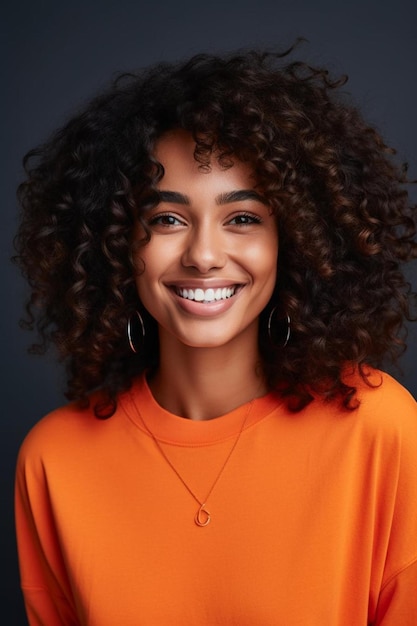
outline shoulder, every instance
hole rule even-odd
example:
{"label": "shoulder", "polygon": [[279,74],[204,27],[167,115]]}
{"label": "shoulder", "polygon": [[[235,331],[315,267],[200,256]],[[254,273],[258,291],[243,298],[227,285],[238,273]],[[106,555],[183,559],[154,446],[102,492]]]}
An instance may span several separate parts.
{"label": "shoulder", "polygon": [[74,459],[80,462],[89,462],[93,459],[102,459],[117,454],[118,446],[123,446],[135,436],[136,428],[130,416],[132,408],[132,399],[133,393],[139,402],[144,394],[144,375],[134,381],[131,388],[118,393],[116,412],[109,418],[100,418],[95,415],[94,407],[103,399],[102,392],[96,391],[89,397],[89,404],[86,408],[75,402],[64,405],[53,410],[40,419],[27,433],[20,446],[18,454],[18,466],[47,467],[62,465],[66,463],[72,466]]}
{"label": "shoulder", "polygon": [[367,433],[373,438],[381,438],[392,444],[396,443],[407,448],[411,447],[417,456],[417,404],[416,400],[407,388],[389,374],[380,370],[369,368],[365,372],[366,376],[364,380],[356,371],[348,374],[345,381],[356,387],[359,405],[355,412],[357,421],[361,424],[363,433]]}
{"label": "shoulder", "polygon": [[77,445],[87,428],[88,431],[87,421],[92,427],[93,422],[93,412],[90,407],[84,409],[74,404],[69,404],[55,409],[43,417],[29,430],[20,446],[18,457],[18,466],[26,465],[34,463],[38,463],[42,464],[44,459],[57,454],[59,450],[64,450]]}
{"label": "shoulder", "polygon": [[376,440],[385,441],[389,446],[392,441],[409,441],[409,445],[413,446],[417,457],[417,402],[409,390],[391,375],[383,371],[367,366],[361,375],[357,368],[346,367],[341,378],[345,384],[355,389],[354,401],[357,400],[357,407],[352,410],[343,409],[337,400],[328,401],[316,396],[314,401],[303,410],[314,421],[322,421],[341,431],[355,432],[364,442],[373,445]]}
{"label": "shoulder", "polygon": [[76,403],[69,403],[53,410],[40,419],[27,433],[20,446],[18,457],[18,466],[45,466],[66,460],[71,457],[81,458],[88,449],[90,452],[100,446],[108,446],[120,420],[120,407],[113,416],[107,419],[98,419],[94,412],[94,406],[99,397],[98,393],[91,396],[89,406],[83,407]]}
{"label": "shoulder", "polygon": [[371,368],[367,368],[364,372],[365,378],[362,378],[357,372],[349,374],[345,379],[357,388],[357,397],[360,403],[359,411],[364,415],[378,411],[381,416],[388,416],[397,417],[400,419],[415,421],[417,414],[417,402],[408,389],[397,380],[389,374],[383,371]]}

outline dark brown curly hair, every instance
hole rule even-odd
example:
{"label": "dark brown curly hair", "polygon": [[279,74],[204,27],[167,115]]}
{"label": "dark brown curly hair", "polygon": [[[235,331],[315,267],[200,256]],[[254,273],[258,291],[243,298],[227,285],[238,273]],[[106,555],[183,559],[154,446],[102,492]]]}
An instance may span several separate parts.
{"label": "dark brown curly hair", "polygon": [[[16,260],[31,288],[26,327],[37,328],[40,339],[30,350],[43,353],[52,340],[68,368],[67,398],[86,404],[92,391],[100,388],[102,400],[94,405],[97,416],[110,416],[116,408],[117,397],[143,369],[158,366],[158,340],[156,323],[145,311],[146,343],[138,356],[131,353],[126,336],[127,319],[140,305],[135,287],[131,237],[132,227],[152,203],[152,190],[164,171],[153,157],[154,144],[167,130],[181,128],[191,132],[196,142],[195,158],[206,168],[214,151],[226,168],[234,156],[251,164],[263,196],[277,216],[280,236],[279,277],[271,302],[261,316],[259,343],[269,388],[279,388],[294,409],[301,409],[318,393],[328,399],[338,399],[347,409],[356,406],[355,389],[342,378],[345,364],[353,364],[365,376],[365,365],[381,366],[388,358],[395,362],[405,347],[405,320],[412,320],[412,291],[401,266],[417,256],[416,209],[408,199],[406,167],[395,163],[395,153],[340,90],[347,77],[333,81],[326,70],[287,58],[293,49],[280,53],[252,50],[221,55],[200,54],[180,63],[163,63],[135,73],[122,74],[42,145],[23,157],[27,177],[17,189],[23,217],[15,240]],[[274,346],[265,333],[266,319],[274,305],[291,318],[291,340],[284,350]]]}

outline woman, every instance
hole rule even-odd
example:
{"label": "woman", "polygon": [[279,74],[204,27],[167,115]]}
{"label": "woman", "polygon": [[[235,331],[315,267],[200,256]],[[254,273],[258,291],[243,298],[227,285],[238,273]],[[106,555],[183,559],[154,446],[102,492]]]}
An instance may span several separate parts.
{"label": "woman", "polygon": [[401,270],[404,263],[416,257],[416,209],[407,199],[405,175],[379,135],[336,90],[345,80],[331,81],[325,70],[287,60],[286,55],[251,52],[220,56],[199,55],[184,63],[160,65],[134,75],[124,75],[25,160],[27,177],[18,190],[24,213],[16,241],[18,261],[32,288],[29,323],[38,325],[44,349],[52,339],[68,367],[68,405],[51,412],[32,429],[21,446],[16,471],[16,520],[22,584],[30,625],[251,625],[412,626],[417,618],[417,406],[408,391],[381,369],[387,358],[396,359],[404,347],[403,323],[412,317],[409,286]]}

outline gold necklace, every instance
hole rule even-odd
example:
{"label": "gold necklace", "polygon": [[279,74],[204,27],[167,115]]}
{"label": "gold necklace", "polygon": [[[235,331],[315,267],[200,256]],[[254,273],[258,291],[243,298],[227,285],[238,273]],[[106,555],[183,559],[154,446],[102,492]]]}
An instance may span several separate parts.
{"label": "gold necklace", "polygon": [[146,423],[135,402],[135,408],[142,423],[148,433],[152,438],[157,448],[162,456],[181,482],[198,504],[199,506],[194,518],[195,524],[200,527],[205,527],[211,522],[211,515],[206,504],[225,469],[239,441],[250,412],[255,400],[256,395],[249,404],[237,436],[221,467],[204,500],[200,499],[189,486],[167,455],[161,445],[159,441]]}

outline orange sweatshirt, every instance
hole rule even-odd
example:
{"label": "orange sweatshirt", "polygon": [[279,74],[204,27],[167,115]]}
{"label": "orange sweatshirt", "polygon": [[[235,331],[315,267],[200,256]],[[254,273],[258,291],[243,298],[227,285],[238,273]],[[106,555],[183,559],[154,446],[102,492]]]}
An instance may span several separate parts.
{"label": "orange sweatshirt", "polygon": [[343,414],[335,406],[317,400],[299,414],[291,414],[274,393],[255,400],[238,443],[207,503],[212,521],[204,528],[193,523],[198,505],[163,456],[139,419],[138,410],[160,442],[166,455],[198,497],[204,500],[240,429],[248,405],[211,421],[195,422],[168,413],[155,402],[143,377],[121,398],[116,414],[106,421],[97,420],[90,410],[80,411],[71,405],[58,409],[41,420],[26,437],[19,454],[16,477],[16,519],[22,586],[31,626],[273,626],[417,626],[417,403],[401,385],[384,373],[382,386],[372,390],[358,381],[362,403],[357,411]]}

